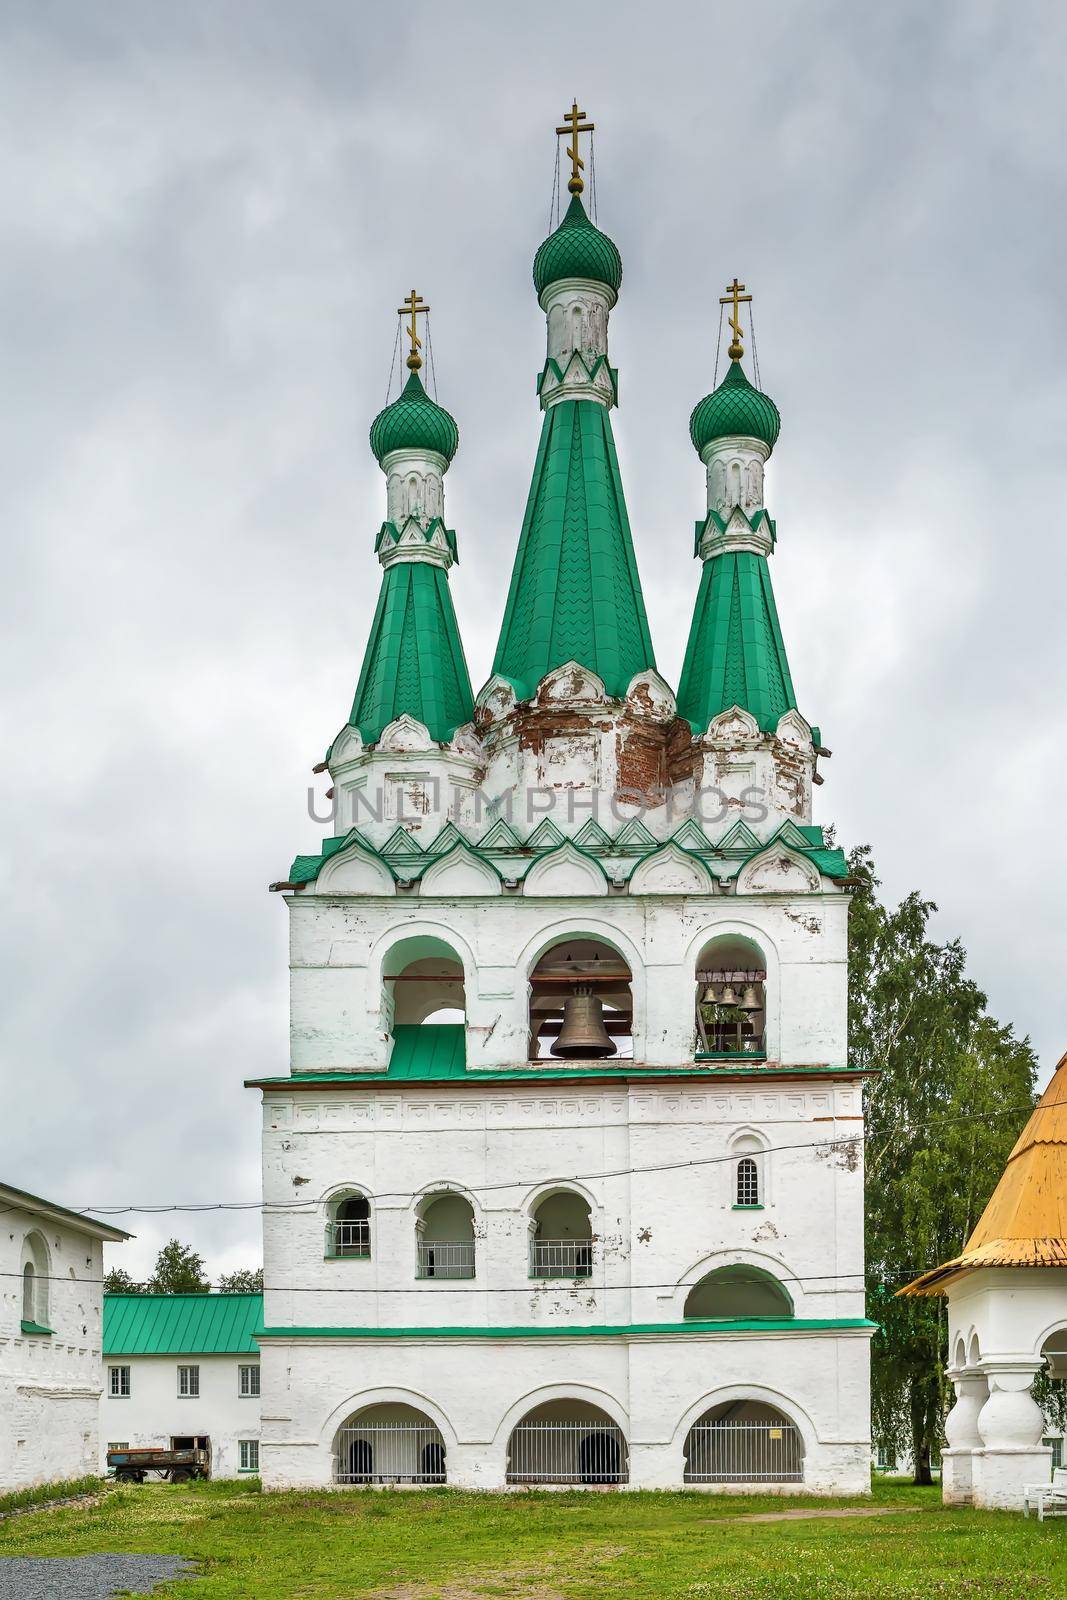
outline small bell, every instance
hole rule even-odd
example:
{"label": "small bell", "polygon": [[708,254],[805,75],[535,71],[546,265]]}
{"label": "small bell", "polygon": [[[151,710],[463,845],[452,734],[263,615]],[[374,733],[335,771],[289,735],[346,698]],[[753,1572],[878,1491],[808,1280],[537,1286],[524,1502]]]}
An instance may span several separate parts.
{"label": "small bell", "polygon": [[720,998],[720,1003],[725,1006],[735,1006],[737,1002],[736,992],[731,982],[727,981]]}
{"label": "small bell", "polygon": [[757,1012],[763,1009],[755,984],[750,984],[745,987],[742,998],[739,1003],[739,1008],[746,1012]]}
{"label": "small bell", "polygon": [[701,1003],[709,1006],[718,1003],[718,990],[716,985],[712,984],[708,984],[704,989],[701,999]]}
{"label": "small bell", "polygon": [[550,1052],[556,1057],[585,1059],[610,1056],[616,1053],[616,1046],[604,1027],[601,999],[587,987],[583,986],[565,1000],[561,1030]]}

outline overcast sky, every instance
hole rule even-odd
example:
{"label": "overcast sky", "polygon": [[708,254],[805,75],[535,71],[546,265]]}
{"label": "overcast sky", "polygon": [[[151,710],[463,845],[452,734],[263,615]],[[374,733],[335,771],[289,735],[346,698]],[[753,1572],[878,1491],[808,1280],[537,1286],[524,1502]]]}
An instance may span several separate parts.
{"label": "overcast sky", "polygon": [[[0,310],[4,324],[2,834],[5,1106],[0,1161],[4,1179],[72,1205],[257,1200],[258,1100],[241,1079],[287,1069],[286,908],[266,887],[323,833],[305,814],[309,769],[347,716],[379,580],[372,550],[385,492],[365,435],[386,394],[397,304],[413,283],[430,300],[438,389],[463,432],[446,491],[462,559],[451,581],[475,687],[487,677],[535,451],[543,328],[528,269],[549,217],[556,123],[574,93],[595,121],[599,220],[620,245],[626,274],[611,333],[622,393],[616,433],[659,668],[675,684],[699,571],[690,554],[704,477],[686,434],[690,408],[711,387],[719,292],[736,271],[754,292],[762,380],[784,415],[767,490],[780,535],[772,573],[800,706],[834,752],[816,808],[845,844],[870,841],[890,897],[918,888],[939,903],[938,935],[961,935],[994,1014],[1033,1037],[1047,1073],[1067,1043],[1064,847],[1065,320],[1067,11],[1060,3],[777,4],[375,5],[348,0],[86,0],[0,4]],[[130,1219],[139,1240],[111,1257],[141,1275],[172,1231],[199,1245],[214,1272],[260,1258],[257,1212]]]}

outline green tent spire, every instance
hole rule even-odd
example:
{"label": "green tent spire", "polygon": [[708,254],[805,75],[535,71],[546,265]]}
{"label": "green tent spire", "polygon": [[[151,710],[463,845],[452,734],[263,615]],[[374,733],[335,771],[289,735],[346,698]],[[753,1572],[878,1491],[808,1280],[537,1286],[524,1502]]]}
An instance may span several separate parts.
{"label": "green tent spire", "polygon": [[445,742],[473,715],[473,694],[444,566],[424,561],[399,560],[386,568],[349,722],[358,729],[365,743],[375,742],[388,724],[405,713],[426,726],[433,739]]}
{"label": "green tent spire", "polygon": [[785,712],[797,706],[775,602],[767,557],[752,550],[724,550],[704,562],[677,698],[679,715],[687,719],[696,733],[703,733],[711,719],[735,705],[752,714],[763,731],[772,732]]}
{"label": "green tent spire", "polygon": [[561,399],[547,408],[493,669],[510,681],[520,699],[529,699],[545,674],[573,659],[598,675],[612,697],[622,697],[635,673],[655,665],[608,409],[599,399]]}
{"label": "green tent spire", "polygon": [[432,738],[445,744],[473,715],[473,695],[448,583],[448,570],[457,558],[455,536],[443,521],[444,475],[459,445],[459,432],[453,417],[427,395],[421,381],[417,317],[430,311],[413,289],[398,314],[410,318],[409,380],[399,397],[373,420],[369,443],[380,465],[388,466],[388,508],[375,548],[385,572],[349,720],[367,744],[378,742],[384,728],[404,714],[423,724]]}

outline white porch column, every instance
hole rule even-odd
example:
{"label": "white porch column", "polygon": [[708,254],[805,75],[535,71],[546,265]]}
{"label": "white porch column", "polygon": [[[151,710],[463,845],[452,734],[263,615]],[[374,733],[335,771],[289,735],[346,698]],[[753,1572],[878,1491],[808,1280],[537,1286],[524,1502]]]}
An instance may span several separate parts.
{"label": "white porch column", "polygon": [[977,1416],[977,1429],[983,1445],[972,1457],[974,1505],[982,1508],[1021,1509],[1025,1484],[1051,1481],[1051,1450],[1041,1445],[1045,1418],[1029,1392],[1035,1376],[1044,1364],[1031,1358],[990,1356],[979,1364],[989,1383],[989,1396]]}
{"label": "white porch column", "polygon": [[947,1447],[942,1453],[942,1481],[943,1501],[947,1504],[971,1504],[973,1496],[973,1451],[981,1449],[983,1441],[978,1429],[978,1417],[989,1396],[989,1385],[985,1374],[977,1368],[949,1368],[947,1375],[954,1384],[956,1400],[946,1419],[945,1428]]}

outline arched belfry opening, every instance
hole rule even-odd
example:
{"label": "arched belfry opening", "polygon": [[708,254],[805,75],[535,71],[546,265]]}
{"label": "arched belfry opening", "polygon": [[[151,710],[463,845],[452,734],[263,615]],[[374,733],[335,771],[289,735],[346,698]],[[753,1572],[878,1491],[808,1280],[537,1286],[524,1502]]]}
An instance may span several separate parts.
{"label": "arched belfry opening", "polygon": [[466,1000],[463,962],[456,950],[444,940],[435,936],[421,935],[399,940],[389,951],[383,966],[383,1007],[390,1033],[398,1026],[463,1025],[466,1017]]}
{"label": "arched belfry opening", "polygon": [[701,949],[696,962],[695,1018],[696,1050],[698,1055],[729,1057],[764,1054],[767,1010],[766,984],[767,974],[764,954],[754,942],[742,936],[730,934],[711,939]]}
{"label": "arched belfry opening", "polygon": [[605,941],[589,937],[577,936],[558,941],[542,954],[531,972],[529,1011],[531,1059],[633,1059],[633,999],[630,967],[618,951]]}
{"label": "arched belfry opening", "polygon": [[562,1187],[544,1196],[533,1206],[530,1218],[530,1277],[549,1279],[571,1279],[588,1278],[592,1275],[594,1242],[589,1204],[582,1195]]}

